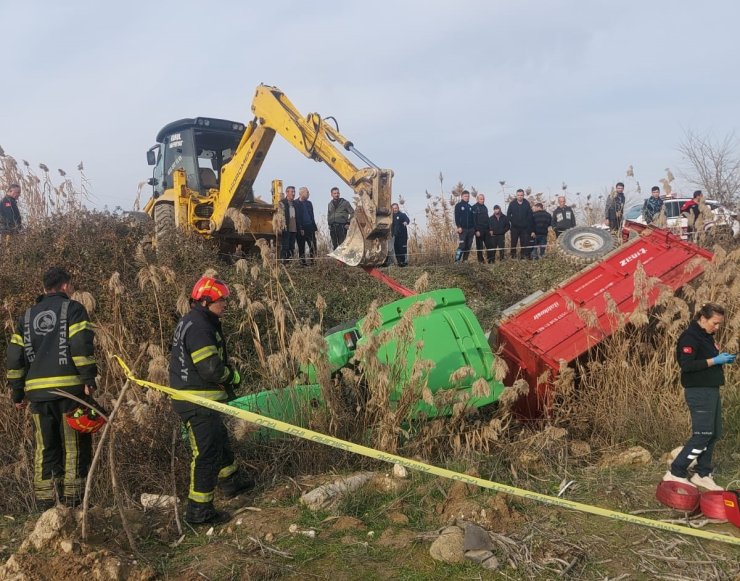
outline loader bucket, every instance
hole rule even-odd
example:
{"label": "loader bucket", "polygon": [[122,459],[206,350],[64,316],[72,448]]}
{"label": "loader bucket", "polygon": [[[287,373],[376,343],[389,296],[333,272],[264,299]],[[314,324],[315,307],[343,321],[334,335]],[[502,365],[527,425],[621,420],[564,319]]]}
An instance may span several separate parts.
{"label": "loader bucket", "polygon": [[389,237],[392,222],[391,203],[391,187],[393,172],[387,169],[366,168],[357,171],[351,178],[351,183],[355,193],[355,211],[350,223],[346,239],[329,255],[350,266],[379,266],[385,262],[387,254],[387,241]]}
{"label": "loader bucket", "polygon": [[387,243],[385,239],[366,239],[357,221],[358,208],[355,215],[355,219],[351,221],[347,236],[342,244],[328,255],[350,266],[378,266],[385,262],[387,254]]}

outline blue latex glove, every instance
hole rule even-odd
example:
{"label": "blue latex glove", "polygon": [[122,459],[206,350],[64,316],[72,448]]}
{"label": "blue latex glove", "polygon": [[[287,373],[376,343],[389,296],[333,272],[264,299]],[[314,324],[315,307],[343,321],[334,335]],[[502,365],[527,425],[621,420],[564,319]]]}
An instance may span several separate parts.
{"label": "blue latex glove", "polygon": [[737,355],[733,354],[725,353],[723,352],[713,358],[714,365],[721,365],[734,363],[736,359]]}

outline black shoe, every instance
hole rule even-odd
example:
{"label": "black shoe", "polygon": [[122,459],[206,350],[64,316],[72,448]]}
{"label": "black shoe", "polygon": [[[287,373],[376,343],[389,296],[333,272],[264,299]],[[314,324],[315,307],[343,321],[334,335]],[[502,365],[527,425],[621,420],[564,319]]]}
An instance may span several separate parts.
{"label": "black shoe", "polygon": [[222,524],[229,521],[233,516],[228,512],[219,510],[214,507],[212,502],[204,503],[199,503],[189,499],[184,520],[190,524],[211,524],[213,525]]}
{"label": "black shoe", "polygon": [[224,479],[219,481],[218,485],[224,498],[231,499],[243,493],[254,489],[256,482],[251,476],[243,476],[238,473],[234,473],[234,474]]}
{"label": "black shoe", "polygon": [[52,499],[45,499],[41,500],[36,500],[36,505],[37,511],[42,513],[56,506],[56,501]]}
{"label": "black shoe", "polygon": [[75,508],[81,505],[83,500],[82,496],[75,495],[73,496],[66,496],[62,497],[62,503],[66,506],[71,508]]}

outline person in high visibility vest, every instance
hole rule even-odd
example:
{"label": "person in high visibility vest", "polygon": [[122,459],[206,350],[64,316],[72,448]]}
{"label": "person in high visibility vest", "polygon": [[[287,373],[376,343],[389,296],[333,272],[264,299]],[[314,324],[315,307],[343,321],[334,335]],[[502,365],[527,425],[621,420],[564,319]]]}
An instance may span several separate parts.
{"label": "person in high visibility vest", "polygon": [[73,427],[79,423],[65,421],[67,415],[78,409],[79,403],[52,392],[61,391],[82,398],[91,396],[96,387],[97,364],[94,355],[94,333],[85,306],[70,298],[73,288],[70,274],[62,268],[54,267],[47,270],[43,277],[44,294],[22,316],[7,348],[7,377],[15,407],[22,410],[30,403],[35,435],[34,470],[34,490],[37,507],[42,510],[50,508],[59,500],[68,506],[80,505],[91,460],[92,442],[90,430]]}
{"label": "person in high visibility vest", "polygon": [[[234,391],[241,382],[240,372],[228,363],[228,352],[220,320],[225,311],[230,294],[228,286],[218,279],[204,276],[196,282],[191,293],[191,309],[179,322],[175,329],[170,358],[170,386],[175,389],[216,401],[226,402],[234,398]],[[192,453],[189,492],[185,520],[192,524],[216,524],[228,521],[232,517],[228,512],[216,509],[213,504],[216,487],[228,499],[254,488],[254,480],[238,473],[227,430],[220,413],[172,395],[172,405],[186,426]]]}

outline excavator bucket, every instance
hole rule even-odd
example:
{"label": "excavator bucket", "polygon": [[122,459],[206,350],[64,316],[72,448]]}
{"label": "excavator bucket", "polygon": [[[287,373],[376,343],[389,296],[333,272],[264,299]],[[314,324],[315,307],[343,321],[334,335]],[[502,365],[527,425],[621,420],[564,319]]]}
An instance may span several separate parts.
{"label": "excavator bucket", "polygon": [[391,183],[393,174],[392,170],[372,168],[358,170],[351,183],[355,191],[355,212],[345,239],[330,255],[350,266],[376,266],[384,263],[387,255],[387,241],[389,237],[392,222],[391,201]]}

